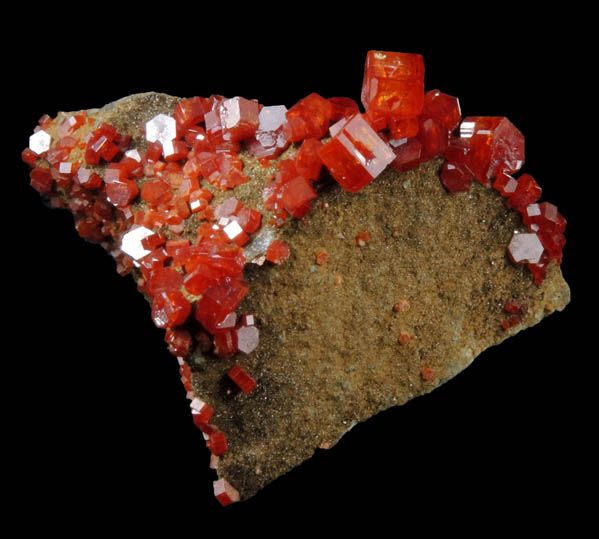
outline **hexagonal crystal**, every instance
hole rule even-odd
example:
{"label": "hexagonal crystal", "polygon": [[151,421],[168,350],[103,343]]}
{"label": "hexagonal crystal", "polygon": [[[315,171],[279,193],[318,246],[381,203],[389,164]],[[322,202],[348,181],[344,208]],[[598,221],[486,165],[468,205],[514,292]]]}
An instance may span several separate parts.
{"label": "hexagonal crystal", "polygon": [[515,263],[528,263],[535,264],[539,262],[544,250],[544,248],[536,233],[519,233],[515,232],[508,246],[508,253],[511,259]]}
{"label": "hexagonal crystal", "polygon": [[30,136],[29,141],[29,148],[38,155],[42,154],[50,149],[51,139],[50,134],[43,130],[40,130]]}
{"label": "hexagonal crystal", "polygon": [[136,261],[142,258],[151,252],[151,251],[145,249],[141,243],[143,239],[154,234],[155,233],[151,230],[142,226],[133,226],[127,233],[123,235],[120,249]]}
{"label": "hexagonal crystal", "polygon": [[169,142],[176,138],[176,122],[174,118],[163,114],[159,114],[146,123],[146,139],[150,142],[155,142],[157,141],[162,143]]}

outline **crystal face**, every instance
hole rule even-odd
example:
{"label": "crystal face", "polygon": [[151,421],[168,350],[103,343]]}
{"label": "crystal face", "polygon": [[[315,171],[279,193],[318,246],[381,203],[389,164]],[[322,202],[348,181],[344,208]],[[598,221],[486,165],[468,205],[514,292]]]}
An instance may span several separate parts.
{"label": "crystal face", "polygon": [[176,139],[177,135],[176,122],[173,117],[162,114],[158,114],[146,123],[145,130],[146,139],[150,142],[159,142],[163,144]]}
{"label": "crystal face", "polygon": [[43,130],[40,130],[30,136],[29,141],[29,149],[35,153],[35,154],[40,155],[49,150],[51,145],[51,138],[50,134]]}
{"label": "crystal face", "polygon": [[379,175],[396,157],[392,150],[377,134],[361,115],[356,115],[347,122],[343,126],[331,140],[320,149],[319,154],[322,161],[331,174],[344,189],[350,192],[355,192],[361,189]]}
{"label": "crystal face", "polygon": [[533,233],[515,233],[512,238],[508,246],[508,253],[513,263],[528,263],[535,264],[539,262],[543,253],[544,248],[537,234]]}
{"label": "crystal face", "polygon": [[134,260],[138,260],[151,253],[151,251],[144,248],[142,242],[146,238],[153,235],[155,233],[150,229],[138,225],[133,227],[126,233],[122,237],[120,247],[122,251],[128,255]]}
{"label": "crystal face", "polygon": [[422,56],[418,54],[401,53],[384,51],[370,51],[367,56],[361,99],[365,110],[377,116],[384,117],[388,121],[392,119],[399,120],[413,118],[419,115],[422,110],[424,99],[424,65]]}

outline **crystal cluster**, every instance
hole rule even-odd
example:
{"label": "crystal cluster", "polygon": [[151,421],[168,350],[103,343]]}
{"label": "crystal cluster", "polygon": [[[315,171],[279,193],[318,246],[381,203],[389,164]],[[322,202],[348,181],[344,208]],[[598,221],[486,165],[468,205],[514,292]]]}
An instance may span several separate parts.
{"label": "crystal cluster", "polygon": [[[537,283],[543,282],[550,259],[561,264],[566,222],[553,204],[538,202],[542,191],[530,174],[514,178],[524,162],[524,137],[506,117],[462,117],[458,99],[436,90],[424,91],[424,62],[419,54],[371,51],[367,55],[361,97],[364,113],[355,101],[346,97],[325,98],[314,92],[288,109],[283,105],[267,106],[239,96],[230,98],[218,95],[180,99],[171,115],[159,114],[140,126],[147,143],[143,152],[131,147],[132,137],[82,112],[55,119],[42,117],[21,157],[31,166],[31,185],[55,207],[67,207],[73,214],[79,235],[106,248],[116,260],[119,274],[135,273],[139,289],[152,301],[151,316],[156,326],[165,329],[168,348],[179,360],[182,380],[190,398],[194,422],[202,432],[216,464],[227,448],[227,437],[211,421],[214,410],[193,395],[191,369],[185,360],[196,349],[222,359],[239,356],[240,360],[222,372],[246,395],[251,395],[258,383],[239,363],[259,346],[257,314],[238,315],[237,310],[250,289],[242,274],[247,261],[244,248],[264,226],[281,227],[290,219],[305,217],[317,197],[323,166],[344,190],[353,193],[362,190],[389,166],[398,171],[408,171],[438,156],[445,159],[439,180],[451,194],[468,191],[474,179],[500,192],[509,207],[520,212],[528,233],[515,233],[506,250],[513,263],[527,263]],[[250,180],[239,154],[244,148],[265,166],[276,165],[276,172],[262,190],[263,208],[249,207],[233,196],[213,200],[218,192],[232,190]],[[269,263],[280,265],[292,256],[288,245],[273,237],[262,253]],[[215,482],[215,495],[224,506],[240,498],[232,486],[222,480]],[[361,231],[355,239],[359,247],[370,242],[370,233]],[[316,264],[325,265],[329,257],[327,252],[316,252]],[[292,145],[295,151],[275,160]]]}

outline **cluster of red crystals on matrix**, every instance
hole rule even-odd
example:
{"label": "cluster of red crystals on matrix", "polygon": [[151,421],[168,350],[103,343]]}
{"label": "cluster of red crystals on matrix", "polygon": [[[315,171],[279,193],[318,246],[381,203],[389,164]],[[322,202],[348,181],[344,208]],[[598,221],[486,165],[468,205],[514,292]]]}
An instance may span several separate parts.
{"label": "cluster of red crystals on matrix", "polygon": [[[193,394],[188,356],[196,349],[227,362],[239,354],[249,354],[258,347],[259,335],[255,312],[239,317],[236,311],[250,288],[242,276],[246,261],[244,247],[263,226],[282,227],[290,218],[302,218],[310,211],[324,167],[344,190],[354,193],[364,188],[389,166],[403,172],[439,156],[446,159],[439,179],[450,193],[466,192],[474,179],[500,192],[509,207],[519,211],[530,233],[515,234],[507,250],[513,263],[527,263],[537,283],[543,282],[548,261],[561,262],[566,222],[552,203],[537,203],[542,192],[530,174],[512,178],[524,162],[524,139],[520,132],[504,117],[461,117],[458,99],[436,90],[424,91],[424,62],[419,54],[371,51],[367,55],[361,98],[365,113],[354,100],[346,97],[325,98],[314,92],[288,109],[283,105],[268,106],[240,97],[195,97],[179,100],[171,115],[159,114],[142,126],[148,145],[144,153],[130,147],[132,138],[84,113],[41,118],[21,158],[31,166],[31,185],[55,207],[65,207],[74,214],[76,230],[83,238],[102,245],[115,258],[119,274],[135,272],[139,289],[151,299],[153,322],[165,331],[169,351],[177,357],[195,423],[202,432],[212,455],[210,467],[217,468],[219,458],[228,448],[226,436],[211,421],[214,409]],[[249,180],[239,155],[244,148],[266,167],[292,144],[297,149],[292,158],[276,160],[276,173],[263,189],[263,210],[246,206],[233,196],[214,204],[215,192],[232,190]],[[260,384],[236,362],[223,367],[223,373],[248,396]],[[263,249],[263,259],[275,264],[283,264],[291,255],[288,245],[276,239]],[[214,482],[215,496],[224,505],[239,500],[239,493],[223,479]],[[365,245],[370,239],[370,233],[359,233],[356,244]],[[190,237],[188,225],[192,216],[198,225]]]}

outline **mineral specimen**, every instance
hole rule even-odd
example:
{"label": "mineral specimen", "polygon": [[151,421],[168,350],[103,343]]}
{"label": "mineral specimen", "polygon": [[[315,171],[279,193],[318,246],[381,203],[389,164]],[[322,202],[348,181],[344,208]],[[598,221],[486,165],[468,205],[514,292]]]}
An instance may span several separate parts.
{"label": "mineral specimen", "polygon": [[481,351],[567,305],[570,293],[560,273],[566,221],[553,204],[539,201],[542,190],[529,173],[514,177],[524,164],[524,136],[507,118],[472,116],[462,120],[459,100],[438,90],[424,91],[424,64],[421,55],[371,50],[367,57],[361,97],[365,112],[351,98],[327,98],[314,92],[292,106],[264,106],[255,100],[215,95],[183,99],[155,93],[137,94],[98,109],[42,117],[21,157],[31,168],[31,185],[54,207],[67,207],[73,214],[78,235],[102,246],[114,257],[119,273],[134,275],[138,287],[151,304],[151,317],[157,327],[165,329],[168,349],[178,360],[194,423],[204,435],[218,479],[214,483],[214,495],[223,506],[251,496],[269,482],[308,458],[317,447],[332,447],[353,425],[384,409],[432,390],[465,368]]}

